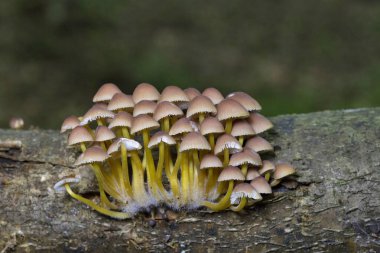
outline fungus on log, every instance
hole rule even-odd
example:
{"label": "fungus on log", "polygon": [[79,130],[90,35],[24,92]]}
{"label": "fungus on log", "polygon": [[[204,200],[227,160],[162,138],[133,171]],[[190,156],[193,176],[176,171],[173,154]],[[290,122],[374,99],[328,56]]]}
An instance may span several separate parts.
{"label": "fungus on log", "polygon": [[[380,137],[380,108],[321,112],[298,115],[288,115],[271,118],[275,128],[264,135],[274,147],[277,159],[289,162],[297,168],[297,181],[289,181],[264,200],[238,213],[228,211],[215,213],[202,210],[176,213],[159,209],[155,215],[156,227],[150,227],[149,214],[142,213],[129,220],[116,220],[102,215],[78,203],[66,194],[55,193],[53,186],[58,180],[73,171],[72,165],[75,159],[74,149],[66,149],[66,139],[56,131],[46,130],[0,130],[0,251],[61,251],[65,250],[118,252],[122,250],[130,252],[145,251],[202,251],[206,248],[216,252],[228,252],[232,249],[245,252],[292,252],[307,251],[330,252],[380,252],[379,232],[380,228]],[[81,182],[72,186],[79,194],[88,198],[98,198],[98,188],[90,167],[80,172]]]}

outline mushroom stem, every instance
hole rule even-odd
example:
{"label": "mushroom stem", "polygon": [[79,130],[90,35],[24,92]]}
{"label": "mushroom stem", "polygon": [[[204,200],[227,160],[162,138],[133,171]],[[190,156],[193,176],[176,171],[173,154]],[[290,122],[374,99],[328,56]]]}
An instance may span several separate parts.
{"label": "mushroom stem", "polygon": [[70,196],[79,201],[89,206],[100,213],[111,217],[117,219],[126,219],[130,218],[130,215],[127,213],[112,211],[104,208],[97,205],[92,201],[77,194],[72,191],[69,184],[65,184],[66,191],[67,191]]}
{"label": "mushroom stem", "polygon": [[215,140],[214,133],[213,135],[212,133],[208,135],[208,139],[211,147],[212,152],[213,151],[215,146]]}
{"label": "mushroom stem", "polygon": [[182,153],[180,153],[177,155],[177,159],[172,172],[169,179],[172,190],[175,197],[176,198],[180,197],[179,196],[178,176],[178,172],[181,164],[182,164],[182,157],[183,157]]}
{"label": "mushroom stem", "polygon": [[157,197],[155,174],[155,169],[153,157],[151,151],[148,147],[149,139],[149,131],[147,130],[143,130],[143,135],[144,151],[144,155],[146,162],[147,174],[148,182],[148,186],[150,190],[155,197]]}
{"label": "mushroom stem", "polygon": [[170,152],[170,148],[171,147],[167,146],[165,148],[165,159],[164,157],[165,165],[165,173],[167,178],[169,179],[169,178],[171,174],[171,170],[173,166],[172,164]]}
{"label": "mushroom stem", "polygon": [[123,127],[121,128],[122,134],[122,136],[125,138],[131,138],[130,134],[127,127]]}
{"label": "mushroom stem", "polygon": [[216,173],[214,173],[212,168],[210,169],[208,169],[208,180],[206,186],[206,194],[209,194],[211,190],[212,189],[213,189],[216,183],[217,178]]}
{"label": "mushroom stem", "polygon": [[100,118],[96,120],[98,125],[98,126],[102,126],[105,125],[105,121],[102,119]]}
{"label": "mushroom stem", "polygon": [[265,177],[266,181],[269,181],[270,179],[270,175],[271,177],[270,172],[266,172],[268,173],[265,173]]}
{"label": "mushroom stem", "polygon": [[156,176],[158,189],[162,192],[161,193],[165,195],[165,198],[167,198],[167,193],[163,185],[162,180],[163,169],[164,165],[165,157],[165,145],[162,141],[160,144],[159,142],[159,155],[157,167],[157,174]]}
{"label": "mushroom stem", "polygon": [[92,165],[93,170],[98,182],[99,191],[101,200],[105,205],[111,208],[116,208],[116,206],[109,201],[105,193],[103,184],[104,184],[102,173],[100,168],[98,164],[94,163]]}
{"label": "mushroom stem", "polygon": [[144,183],[144,176],[141,161],[137,153],[137,151],[131,151],[132,159],[132,167],[133,173],[132,184],[132,188],[134,192],[134,199],[138,201],[143,202],[148,199],[147,198],[147,194],[145,190]]}
{"label": "mushroom stem", "polygon": [[225,127],[225,131],[228,135],[229,134],[231,133],[233,120],[231,119],[227,119]]}
{"label": "mushroom stem", "polygon": [[199,116],[199,124],[201,124],[205,118],[205,113],[200,113]]}
{"label": "mushroom stem", "polygon": [[225,148],[224,150],[224,154],[223,152],[224,156],[223,165],[224,167],[228,166],[229,160],[229,152],[228,148]]}
{"label": "mushroom stem", "polygon": [[226,209],[230,204],[230,197],[233,190],[234,185],[234,181],[232,180],[231,179],[228,183],[228,189],[226,193],[219,201],[220,202],[215,203],[207,201],[205,201],[201,204],[214,211],[220,211]]}
{"label": "mushroom stem", "polygon": [[168,133],[170,128],[170,119],[169,117],[165,117],[163,121],[164,121],[163,128],[162,128],[164,132]]}
{"label": "mushroom stem", "polygon": [[183,198],[183,203],[188,203],[189,187],[189,175],[188,160],[188,156],[187,152],[183,152],[182,164],[181,169],[181,182]]}
{"label": "mushroom stem", "polygon": [[244,176],[246,176],[247,175],[248,165],[246,162],[244,165],[243,163],[241,170]]}
{"label": "mushroom stem", "polygon": [[129,196],[133,196],[132,188],[131,185],[129,177],[128,158],[127,150],[125,146],[125,145],[122,144],[121,147],[121,162],[122,178],[120,181],[122,184],[126,189]]}
{"label": "mushroom stem", "polygon": [[198,151],[194,150],[193,152],[194,168],[195,166],[196,180],[195,178],[197,185],[198,188],[201,192],[203,196],[204,191],[205,173],[203,170],[200,170],[200,163],[198,153]]}
{"label": "mushroom stem", "polygon": [[241,146],[242,145],[243,147],[244,141],[244,136],[239,136],[238,140]]}
{"label": "mushroom stem", "polygon": [[239,204],[236,206],[231,206],[230,209],[236,212],[238,212],[242,210],[246,205],[247,203],[247,199],[246,197],[242,197]]}

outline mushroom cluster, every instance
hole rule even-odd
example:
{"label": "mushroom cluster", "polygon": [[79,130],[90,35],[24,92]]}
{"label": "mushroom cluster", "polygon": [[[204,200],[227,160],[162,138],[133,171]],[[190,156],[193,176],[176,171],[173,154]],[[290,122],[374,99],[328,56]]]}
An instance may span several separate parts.
{"label": "mushroom cluster", "polygon": [[81,117],[70,116],[62,124],[61,132],[71,131],[68,137],[68,145],[79,147],[82,151],[75,163],[76,166],[90,165],[96,177],[100,195],[100,204],[73,192],[70,185],[78,182],[80,178],[64,178],[55,185],[56,190],[65,190],[73,197],[101,213],[115,218],[124,219],[139,210],[165,204],[175,209],[195,209],[203,206],[214,211],[221,211],[229,208],[235,212],[262,200],[262,195],[272,193],[272,187],[280,183],[281,179],[295,172],[294,168],[286,163],[275,164],[268,160],[261,160],[262,153],[273,152],[273,145],[258,135],[273,127],[271,122],[259,113],[261,106],[255,99],[243,92],[234,92],[225,97],[216,88],[208,88],[201,93],[197,89],[191,88],[183,90],[175,86],[168,86],[160,94],[154,86],[147,83],[138,84],[132,95],[125,94],[113,83],[105,83],[97,92],[93,98],[94,105]]}

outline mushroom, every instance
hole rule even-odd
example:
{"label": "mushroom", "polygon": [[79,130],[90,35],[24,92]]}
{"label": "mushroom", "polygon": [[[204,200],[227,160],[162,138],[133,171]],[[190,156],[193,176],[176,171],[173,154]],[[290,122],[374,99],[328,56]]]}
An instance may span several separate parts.
{"label": "mushroom", "polygon": [[72,115],[72,116],[67,117],[63,122],[61,127],[61,131],[59,132],[63,133],[67,131],[71,130],[78,126],[79,126],[80,122],[78,118],[78,117]]}
{"label": "mushroom", "polygon": [[269,120],[259,113],[254,112],[250,114],[248,121],[249,122],[256,133],[257,134],[264,132],[272,128],[273,126],[273,125]]}
{"label": "mushroom", "polygon": [[191,101],[187,110],[186,117],[189,118],[198,118],[200,124],[202,122],[207,114],[215,115],[217,112],[217,110],[212,102],[208,97],[201,95],[200,95],[196,97]]}
{"label": "mushroom", "polygon": [[295,171],[294,167],[287,163],[280,163],[275,166],[275,170],[273,176],[273,180],[270,184],[272,187],[278,185],[281,181],[284,178],[295,173]]}
{"label": "mushroom", "polygon": [[224,98],[220,91],[215,88],[211,87],[210,88],[206,88],[202,93],[202,95],[208,97],[213,103],[215,105],[219,104]]}
{"label": "mushroom", "polygon": [[231,194],[231,203],[233,204],[238,203],[238,205],[236,206],[231,206],[230,209],[236,212],[240,211],[246,206],[247,202],[247,198],[257,200],[262,200],[262,196],[257,192],[253,186],[247,183],[241,183],[237,185],[236,185]]}

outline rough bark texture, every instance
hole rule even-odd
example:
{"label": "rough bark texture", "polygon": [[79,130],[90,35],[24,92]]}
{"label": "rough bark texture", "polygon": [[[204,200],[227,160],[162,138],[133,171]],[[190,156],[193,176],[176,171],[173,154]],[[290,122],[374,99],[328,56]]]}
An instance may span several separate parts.
{"label": "rough bark texture", "polygon": [[[55,131],[44,131],[34,130],[22,131],[0,130],[0,251],[64,251],[119,252],[124,249],[130,252],[142,250],[147,251],[203,252],[207,250],[213,252],[297,252],[301,251],[324,252],[380,252],[380,172],[380,108],[369,109],[318,112],[309,114],[280,116],[272,119],[275,124],[275,129],[266,135],[276,148],[277,159],[285,160],[294,164],[298,172],[298,186],[292,191],[283,187],[267,200],[241,213],[226,212],[212,213],[203,211],[170,213],[167,219],[158,220],[155,227],[149,226],[147,214],[139,215],[131,220],[121,221],[109,219],[84,206],[65,194],[58,194],[51,190],[60,173],[70,170],[75,157],[73,151],[66,149],[65,138]],[[91,176],[75,189],[91,198]]]}

